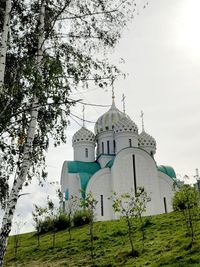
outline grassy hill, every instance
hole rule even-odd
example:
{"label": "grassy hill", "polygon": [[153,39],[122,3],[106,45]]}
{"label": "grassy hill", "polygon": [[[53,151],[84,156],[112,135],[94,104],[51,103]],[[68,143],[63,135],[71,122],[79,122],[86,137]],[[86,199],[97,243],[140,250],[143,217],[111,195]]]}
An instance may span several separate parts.
{"label": "grassy hill", "polygon": [[[181,216],[176,213],[171,213],[151,217],[145,230],[146,235],[145,245],[143,249],[142,242],[141,233],[137,231],[134,235],[135,248],[140,253],[136,259],[129,256],[130,246],[125,221],[119,221],[99,222],[95,223],[95,266],[104,266],[108,267],[115,266],[142,266],[150,266],[154,267],[161,266],[180,267],[200,266],[200,220],[196,224],[196,238],[195,243],[192,248],[189,248],[190,238],[186,233],[186,228]],[[37,236],[33,233],[24,234],[19,236],[19,245],[17,253],[17,259],[14,261],[14,248],[13,250],[14,237],[10,237],[4,266],[22,266],[29,267],[42,266],[46,267],[55,266],[81,266],[92,266],[89,247],[90,246],[88,232],[88,226],[86,225],[72,230],[72,240],[69,242],[69,236],[67,231],[61,231],[56,234],[56,239],[55,248],[52,247],[52,233],[42,235],[40,247],[37,246]]]}

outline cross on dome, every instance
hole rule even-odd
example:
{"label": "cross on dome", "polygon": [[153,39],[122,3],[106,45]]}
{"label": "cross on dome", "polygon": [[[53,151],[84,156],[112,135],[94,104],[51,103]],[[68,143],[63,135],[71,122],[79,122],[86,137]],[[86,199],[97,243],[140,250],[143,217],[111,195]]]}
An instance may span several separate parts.
{"label": "cross on dome", "polygon": [[122,97],[123,107],[123,111],[125,114],[125,100],[126,96],[123,94],[122,93]]}
{"label": "cross on dome", "polygon": [[140,116],[142,120],[142,131],[144,131],[144,113],[145,112],[141,111],[141,115]]}
{"label": "cross on dome", "polygon": [[112,77],[111,85],[112,87],[112,105],[115,105],[115,98],[114,85],[114,77]]}
{"label": "cross on dome", "polygon": [[85,127],[85,106],[83,104],[82,113],[83,119],[82,117],[83,123],[83,127]]}

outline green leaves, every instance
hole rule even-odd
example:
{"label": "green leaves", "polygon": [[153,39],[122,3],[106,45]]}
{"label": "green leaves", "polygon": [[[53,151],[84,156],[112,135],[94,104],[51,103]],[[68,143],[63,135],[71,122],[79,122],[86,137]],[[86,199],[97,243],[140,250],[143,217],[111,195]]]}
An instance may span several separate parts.
{"label": "green leaves", "polygon": [[200,208],[200,197],[199,193],[196,189],[195,187],[191,187],[190,185],[183,185],[178,192],[175,193],[173,200],[173,206],[174,210],[179,211],[182,213],[184,222],[185,222],[187,230],[187,232],[191,237],[191,242],[189,245],[189,247],[193,245],[194,240],[196,232],[195,231],[195,226],[196,220],[199,216]]}
{"label": "green leaves", "polygon": [[173,199],[173,206],[174,210],[182,211],[187,209],[200,208],[200,200],[198,190],[197,192],[196,188],[192,187],[189,185],[185,185],[181,187],[180,191],[176,192],[176,193]]}

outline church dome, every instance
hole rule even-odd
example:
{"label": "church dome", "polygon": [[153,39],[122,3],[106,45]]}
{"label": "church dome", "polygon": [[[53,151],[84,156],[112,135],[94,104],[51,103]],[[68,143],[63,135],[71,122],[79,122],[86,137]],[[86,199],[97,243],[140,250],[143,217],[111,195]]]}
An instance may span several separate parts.
{"label": "church dome", "polygon": [[125,113],[121,112],[120,110],[116,108],[114,101],[110,109],[105,113],[101,116],[99,118],[95,124],[95,129],[94,127],[95,134],[98,134],[105,131],[109,131],[114,130],[115,124],[120,120],[125,117],[126,117]]}
{"label": "church dome", "polygon": [[156,149],[156,141],[152,136],[148,134],[143,130],[141,134],[139,136],[139,147],[151,147],[155,149]]}
{"label": "church dome", "polygon": [[82,128],[75,133],[72,139],[72,143],[74,144],[80,142],[93,142],[94,144],[95,140],[95,135],[92,133],[94,132],[92,132],[83,126]]}
{"label": "church dome", "polygon": [[138,134],[138,128],[136,124],[129,118],[131,117],[125,116],[123,117],[115,124],[114,131],[115,133],[124,132],[129,132]]}

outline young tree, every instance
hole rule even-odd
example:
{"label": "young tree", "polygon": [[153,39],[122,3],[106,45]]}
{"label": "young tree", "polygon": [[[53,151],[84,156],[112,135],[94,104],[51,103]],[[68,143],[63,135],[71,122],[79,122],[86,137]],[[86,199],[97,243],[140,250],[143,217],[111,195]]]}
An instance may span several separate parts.
{"label": "young tree", "polygon": [[35,227],[37,234],[37,244],[39,248],[40,244],[40,237],[41,231],[42,221],[44,220],[44,216],[45,216],[47,212],[47,208],[43,208],[36,205],[34,205],[34,212],[32,212],[33,220],[35,223]]}
{"label": "young tree", "polygon": [[128,235],[131,247],[131,255],[136,257],[138,253],[134,247],[133,236],[134,225],[133,222],[133,218],[139,218],[140,222],[140,230],[142,231],[142,235],[143,241],[144,243],[144,223],[142,218],[142,214],[146,211],[146,205],[149,200],[150,202],[150,199],[147,194],[144,190],[144,188],[139,187],[137,188],[137,192],[136,196],[134,192],[132,189],[130,193],[125,193],[120,195],[119,197],[115,191],[112,198],[113,200],[113,208],[116,213],[119,213],[120,217],[124,217],[126,221],[128,231]]}
{"label": "young tree", "polygon": [[93,265],[94,265],[94,255],[95,257],[94,250],[94,226],[95,214],[96,206],[98,202],[93,196],[91,192],[90,192],[85,196],[84,206],[88,213],[89,221],[89,229],[90,243],[90,247],[91,257]]}
{"label": "young tree", "polygon": [[138,218],[140,223],[139,228],[142,234],[142,240],[143,246],[144,248],[145,236],[145,221],[142,215],[146,212],[146,210],[147,202],[151,201],[151,200],[147,193],[142,186],[137,188],[137,193],[135,197],[135,217]]}
{"label": "young tree", "polygon": [[[0,114],[3,110],[5,116],[1,117],[0,124],[0,142],[1,166],[0,173],[2,185],[0,189],[0,200],[4,200],[5,212],[0,233],[0,267],[3,263],[3,259],[15,209],[19,194],[24,184],[32,177],[37,175],[40,179],[46,177],[46,173],[43,168],[45,160],[45,154],[49,144],[49,138],[53,138],[56,146],[67,140],[65,130],[68,124],[68,117],[71,105],[76,102],[69,99],[69,92],[81,86],[87,86],[92,81],[100,87],[106,86],[106,78],[110,79],[119,71],[116,67],[109,64],[100,51],[105,53],[107,48],[114,48],[121,35],[121,30],[133,16],[135,9],[134,1],[95,0],[90,1],[82,0],[73,1],[69,0],[54,0],[48,1],[44,0],[22,1],[13,1],[10,23],[10,34],[7,48],[4,82],[5,89],[0,106]],[[12,175],[16,176],[7,200],[5,196],[7,182]]]}
{"label": "young tree", "polygon": [[193,245],[195,236],[195,221],[199,215],[200,207],[200,199],[199,192],[195,189],[197,188],[192,187],[189,185],[183,185],[178,192],[175,193],[173,200],[173,207],[175,211],[178,211],[182,213],[186,226],[188,234],[191,236],[191,241],[189,245],[189,247]]}
{"label": "young tree", "polygon": [[77,211],[79,203],[79,199],[77,197],[71,196],[70,196],[67,202],[67,208],[65,212],[67,213],[69,224],[68,229],[70,242],[72,239],[71,234],[71,230],[73,222],[73,214]]}
{"label": "young tree", "polygon": [[60,208],[56,208],[55,205],[48,195],[47,199],[47,203],[45,207],[34,205],[35,211],[32,213],[34,222],[35,222],[35,226],[37,234],[38,240],[38,246],[40,246],[40,234],[43,233],[51,231],[52,233],[52,245],[53,249],[55,247],[56,235],[56,231],[59,230],[59,223],[62,218],[61,219],[61,215]]}
{"label": "young tree", "polygon": [[17,219],[18,220],[14,221],[14,229],[15,233],[13,238],[14,246],[14,256],[15,266],[17,266],[17,255],[18,249],[20,245],[20,234],[19,236],[21,229],[22,231],[22,227],[27,223],[21,220],[23,219],[20,218],[20,214],[17,215]]}

